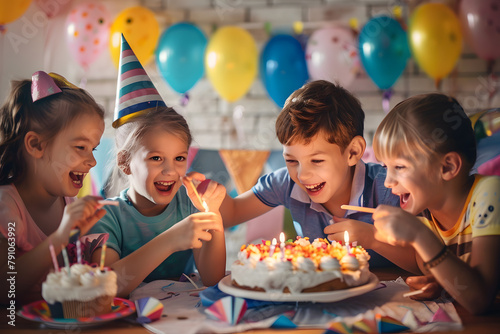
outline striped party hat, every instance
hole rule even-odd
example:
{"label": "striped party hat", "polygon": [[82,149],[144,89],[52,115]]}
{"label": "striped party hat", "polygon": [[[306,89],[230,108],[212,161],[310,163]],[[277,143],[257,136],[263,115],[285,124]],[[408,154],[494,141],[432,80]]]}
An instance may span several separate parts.
{"label": "striped party hat", "polygon": [[128,43],[122,33],[121,38],[121,49],[119,65],[119,70],[117,88],[116,103],[114,115],[113,127],[116,128],[127,122],[141,113],[159,106],[166,106],[154,85]]}

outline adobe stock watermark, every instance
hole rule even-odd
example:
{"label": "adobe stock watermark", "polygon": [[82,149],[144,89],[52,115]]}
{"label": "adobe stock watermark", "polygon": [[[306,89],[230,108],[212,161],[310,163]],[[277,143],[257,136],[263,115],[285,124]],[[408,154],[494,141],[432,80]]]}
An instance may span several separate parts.
{"label": "adobe stock watermark", "polygon": [[7,252],[7,267],[6,278],[8,287],[7,292],[8,303],[7,310],[8,325],[15,327],[16,317],[16,276],[17,276],[15,260],[16,248],[16,222],[9,222],[7,228],[7,243],[8,247]]}
{"label": "adobe stock watermark", "polygon": [[27,44],[36,37],[40,30],[46,26],[49,21],[46,12],[58,12],[62,5],[68,4],[67,3],[72,0],[46,0],[36,3],[45,10],[40,9],[30,15],[23,15],[18,19],[22,24],[20,33],[9,31],[8,29],[5,35],[15,53],[19,53],[21,45]]}
{"label": "adobe stock watermark", "polygon": [[224,19],[224,15],[228,12],[230,12],[234,11],[236,7],[240,6],[243,2],[243,0],[215,0],[215,9],[218,16],[221,21]]}

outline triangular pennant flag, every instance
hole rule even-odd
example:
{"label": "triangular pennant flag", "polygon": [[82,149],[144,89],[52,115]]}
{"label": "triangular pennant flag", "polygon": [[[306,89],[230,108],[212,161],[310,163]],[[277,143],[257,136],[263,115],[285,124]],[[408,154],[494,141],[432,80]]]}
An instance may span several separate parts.
{"label": "triangular pennant flag", "polygon": [[331,324],[330,322],[328,329],[323,333],[326,334],[351,334],[353,333],[350,327],[349,327],[343,322],[332,322]]}
{"label": "triangular pennant flag", "polygon": [[147,110],[166,105],[125,38],[122,33],[121,38],[121,47],[117,87],[116,102],[114,115],[114,119],[112,126],[116,128],[125,123],[134,117]]}
{"label": "triangular pennant flag", "polygon": [[377,323],[378,332],[381,333],[395,333],[403,331],[409,329],[409,328],[399,321],[391,317],[387,316],[383,316],[379,314],[376,314],[375,318]]}
{"label": "triangular pennant flag", "polygon": [[210,316],[235,326],[239,322],[245,313],[247,309],[247,302],[242,298],[235,297],[231,296],[227,296],[218,300],[205,310],[205,313]]}
{"label": "triangular pennant flag", "polygon": [[401,322],[412,330],[414,330],[422,326],[423,324],[415,315],[412,310],[408,310],[406,314],[403,317]]}
{"label": "triangular pennant flag", "polygon": [[438,309],[433,316],[430,322],[454,322],[445,310],[440,307]]}
{"label": "triangular pennant flag", "polygon": [[136,310],[138,315],[137,321],[142,324],[149,323],[153,321],[158,320],[161,316],[163,312],[163,304],[157,299],[153,297],[146,297],[135,301],[136,306]]}
{"label": "triangular pennant flag", "polygon": [[297,328],[297,326],[290,318],[285,315],[281,314],[283,315],[279,315],[277,319],[275,320],[271,326],[271,328],[280,328],[278,329],[288,328],[290,329]]}
{"label": "triangular pennant flag", "polygon": [[236,187],[238,194],[240,194],[249,190],[255,185],[262,172],[263,167],[268,158],[270,153],[269,151],[247,150],[220,150],[219,153]]}
{"label": "triangular pennant flag", "polygon": [[378,333],[377,324],[375,320],[376,319],[362,319],[352,324],[352,329],[353,333]]}

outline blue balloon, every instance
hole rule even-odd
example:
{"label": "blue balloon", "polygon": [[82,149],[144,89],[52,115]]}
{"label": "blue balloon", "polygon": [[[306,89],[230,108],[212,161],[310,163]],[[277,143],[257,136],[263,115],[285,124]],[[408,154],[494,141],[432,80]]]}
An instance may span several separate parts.
{"label": "blue balloon", "polygon": [[307,68],[305,57],[305,53],[299,41],[290,35],[276,35],[269,40],[262,51],[260,59],[260,75],[268,94],[277,105],[282,108],[289,95],[306,83],[309,78]]}
{"label": "blue balloon", "polygon": [[407,37],[407,33],[395,19],[385,16],[380,16],[372,19],[365,24],[360,33],[359,38],[359,55],[363,66],[369,76],[380,89],[387,89],[393,86],[404,70],[410,54]]}
{"label": "blue balloon", "polygon": [[207,43],[207,39],[202,31],[196,26],[190,23],[176,23],[166,30],[159,39],[157,48],[155,54],[157,67],[162,76],[171,87],[177,92],[183,94],[192,88],[204,74],[204,54]]}

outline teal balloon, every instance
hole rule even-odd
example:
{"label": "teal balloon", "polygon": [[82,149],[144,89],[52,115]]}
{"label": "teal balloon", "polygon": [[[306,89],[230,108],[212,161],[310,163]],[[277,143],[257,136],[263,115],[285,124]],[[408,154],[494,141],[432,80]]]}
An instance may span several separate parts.
{"label": "teal balloon", "polygon": [[408,43],[407,34],[396,20],[390,17],[384,16],[380,16],[372,19],[365,24],[360,33],[359,38],[359,55],[363,66],[368,75],[380,89],[390,89],[401,75],[405,68],[410,54]]}
{"label": "teal balloon", "polygon": [[204,73],[204,54],[207,43],[207,39],[202,31],[196,26],[190,23],[176,23],[168,28],[161,36],[155,53],[155,57],[158,70],[167,83],[177,92],[183,94],[190,90],[202,77]]}
{"label": "teal balloon", "polygon": [[307,68],[305,57],[305,53],[299,41],[290,35],[282,35],[280,34],[272,37],[266,44],[261,54],[260,61],[260,74],[264,85],[271,99],[281,108],[283,107],[285,102],[289,95],[306,83],[309,78]]}

